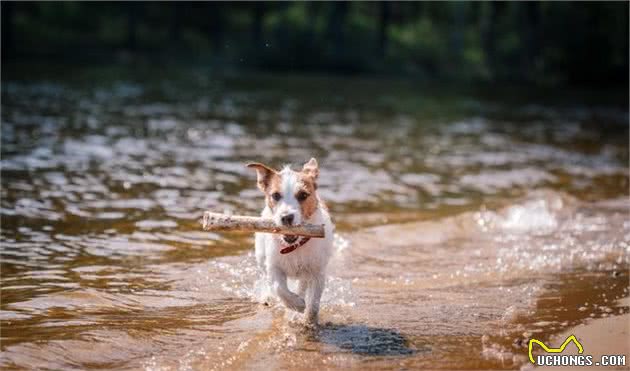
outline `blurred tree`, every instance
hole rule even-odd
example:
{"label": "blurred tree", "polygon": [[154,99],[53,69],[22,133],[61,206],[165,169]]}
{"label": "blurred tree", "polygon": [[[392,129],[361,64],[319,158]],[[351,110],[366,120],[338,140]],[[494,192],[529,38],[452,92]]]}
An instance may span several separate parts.
{"label": "blurred tree", "polygon": [[498,20],[503,14],[506,4],[500,1],[492,1],[484,4],[488,9],[488,14],[484,21],[482,32],[483,36],[483,47],[487,62],[488,68],[491,72],[491,78],[497,78],[498,61],[497,46],[496,47],[497,35],[497,26]]}
{"label": "blurred tree", "polygon": [[304,35],[304,47],[308,50],[312,51],[315,46],[316,22],[318,15],[321,3],[313,1],[307,3],[306,15],[307,17],[306,29]]}
{"label": "blurred tree", "polygon": [[381,57],[385,57],[387,53],[388,39],[388,28],[390,20],[390,1],[379,1],[380,12],[379,33],[379,46],[378,50]]}
{"label": "blurred tree", "polygon": [[171,44],[175,46],[181,41],[181,36],[182,16],[184,5],[173,2],[168,5],[171,9],[170,10],[171,16],[170,33],[169,31]]}
{"label": "blurred tree", "polygon": [[172,48],[177,47],[179,60],[242,67],[252,66],[277,70],[317,70],[341,73],[358,72],[405,74],[422,78],[457,81],[515,82],[545,84],[621,84],[628,81],[628,24],[629,2],[433,2],[411,2],[381,1],[372,3],[350,2],[80,2],[22,2],[2,1],[2,59],[53,56],[74,60],[80,55],[84,59],[119,61],[116,49],[132,50],[131,55],[173,55]]}
{"label": "blurred tree", "polygon": [[450,3],[452,7],[451,23],[449,34],[450,49],[449,64],[453,71],[457,70],[461,64],[461,60],[463,52],[463,38],[465,26],[467,8],[468,4],[463,2]]}
{"label": "blurred tree", "polygon": [[522,6],[521,27],[522,40],[521,57],[521,70],[524,77],[535,79],[535,75],[539,69],[539,61],[540,51],[544,46],[541,39],[540,2],[525,2],[518,5]]}
{"label": "blurred tree", "polygon": [[346,20],[350,3],[343,1],[331,3],[331,8],[328,21],[328,39],[333,47],[333,51],[332,56],[334,60],[339,61],[344,60],[344,36]]}
{"label": "blurred tree", "polygon": [[200,11],[200,14],[205,15],[204,19],[201,24],[200,27],[211,43],[213,50],[215,56],[221,56],[224,47],[223,43],[224,33],[224,23],[225,21],[223,12],[225,4],[221,2],[204,2],[202,3],[194,3],[196,8]]}
{"label": "blurred tree", "polygon": [[142,3],[131,2],[126,8],[127,12],[127,39],[126,46],[131,50],[135,50],[137,47],[137,30],[139,14],[141,9]]}
{"label": "blurred tree", "polygon": [[15,3],[6,1],[0,3],[1,9],[1,23],[2,21],[1,30],[2,54],[2,58],[8,58],[11,54],[13,50],[13,46],[14,40],[13,36],[14,28],[14,19],[13,21]]}
{"label": "blurred tree", "polygon": [[251,36],[255,49],[259,51],[263,45],[263,19],[267,9],[266,3],[261,1],[253,4],[252,9],[252,17]]}

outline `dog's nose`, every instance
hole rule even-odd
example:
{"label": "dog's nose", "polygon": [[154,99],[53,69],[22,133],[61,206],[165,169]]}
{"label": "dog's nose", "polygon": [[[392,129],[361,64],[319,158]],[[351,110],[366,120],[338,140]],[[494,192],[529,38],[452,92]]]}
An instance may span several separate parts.
{"label": "dog's nose", "polygon": [[294,214],[288,214],[281,217],[282,224],[285,225],[289,226],[293,224],[294,218]]}

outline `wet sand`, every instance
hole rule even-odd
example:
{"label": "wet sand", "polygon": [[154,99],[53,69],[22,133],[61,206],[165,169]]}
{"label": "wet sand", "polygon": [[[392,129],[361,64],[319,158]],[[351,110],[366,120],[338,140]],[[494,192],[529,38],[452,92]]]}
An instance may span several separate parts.
{"label": "wet sand", "polygon": [[[629,361],[630,363],[630,314],[616,316],[598,319],[577,326],[559,335],[553,337],[551,341],[552,345],[558,345],[571,335],[575,335],[582,345],[584,349],[584,354],[592,355],[594,361],[601,359],[601,355],[625,355],[626,359],[626,366],[602,366],[580,367],[580,369],[599,370],[630,369]],[[548,366],[535,368],[541,370],[571,370],[575,367],[561,367]],[[569,346],[563,354],[578,354],[576,348]],[[626,307],[630,302],[629,297],[620,302]],[[535,367],[523,367],[528,369],[532,369]]]}

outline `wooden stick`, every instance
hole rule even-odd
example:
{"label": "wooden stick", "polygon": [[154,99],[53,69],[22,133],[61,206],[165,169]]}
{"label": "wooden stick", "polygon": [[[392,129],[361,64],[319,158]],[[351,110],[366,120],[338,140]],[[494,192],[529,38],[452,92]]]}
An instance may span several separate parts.
{"label": "wooden stick", "polygon": [[261,232],[321,238],[325,237],[324,225],[305,224],[288,226],[279,226],[274,223],[273,220],[260,217],[244,216],[231,216],[220,213],[206,211],[203,217],[203,229],[217,231],[234,231]]}

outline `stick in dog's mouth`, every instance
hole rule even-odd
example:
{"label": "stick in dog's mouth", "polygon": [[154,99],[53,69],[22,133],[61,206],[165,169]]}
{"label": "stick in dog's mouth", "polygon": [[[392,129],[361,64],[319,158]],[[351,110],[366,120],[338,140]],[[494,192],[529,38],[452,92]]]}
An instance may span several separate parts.
{"label": "stick in dog's mouth", "polygon": [[228,215],[206,211],[203,217],[203,226],[204,230],[222,231],[241,231],[271,233],[280,234],[284,235],[283,240],[289,240],[295,242],[299,236],[313,238],[324,238],[325,234],[324,225],[309,224],[293,225],[289,226],[281,225],[276,225],[272,219],[259,217],[232,215]]}

